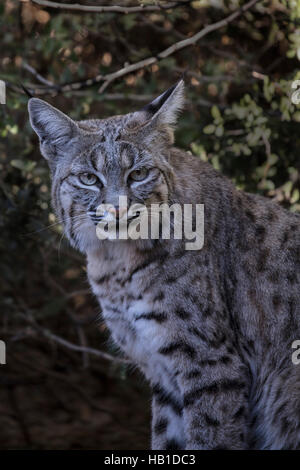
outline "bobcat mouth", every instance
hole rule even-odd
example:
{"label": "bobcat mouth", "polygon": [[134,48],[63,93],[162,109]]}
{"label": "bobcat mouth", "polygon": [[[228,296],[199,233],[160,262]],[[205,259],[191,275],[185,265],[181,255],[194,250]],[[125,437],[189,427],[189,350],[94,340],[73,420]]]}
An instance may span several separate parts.
{"label": "bobcat mouth", "polygon": [[[97,215],[95,212],[89,211],[88,214],[95,225],[96,225],[100,222],[105,220],[105,214],[101,215]],[[140,215],[140,211],[137,211],[136,214],[129,217],[127,217],[127,224],[129,224],[132,220],[137,219]],[[120,223],[122,223],[122,219],[116,219],[117,226],[119,226]]]}
{"label": "bobcat mouth", "polygon": [[95,225],[96,225],[103,220],[104,216],[104,214],[102,215],[96,215],[96,213],[91,211],[89,211],[88,214]]}

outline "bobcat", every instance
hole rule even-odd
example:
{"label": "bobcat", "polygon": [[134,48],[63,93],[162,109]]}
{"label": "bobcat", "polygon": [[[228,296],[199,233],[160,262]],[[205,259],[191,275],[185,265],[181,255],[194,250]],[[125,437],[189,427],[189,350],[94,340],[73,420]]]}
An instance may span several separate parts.
{"label": "bobcat", "polygon": [[[71,244],[86,254],[89,281],[102,309],[102,314],[115,342],[145,374],[153,389],[152,418],[152,449],[300,449],[300,367],[292,362],[292,342],[300,338],[300,216],[289,212],[266,198],[236,190],[231,182],[199,159],[173,146],[173,130],[178,112],[184,104],[184,82],[180,81],[141,110],[123,116],[75,122],[58,110],[40,99],[32,98],[29,103],[31,125],[39,137],[41,153],[48,161],[52,175],[52,194],[53,206]],[[119,195],[128,197],[128,207],[137,202],[149,207],[154,203],[204,204],[205,234],[203,249],[195,251],[187,250],[183,239],[128,240],[99,240],[94,226],[106,215],[97,215],[97,205],[104,203],[113,204],[110,216],[120,221],[127,210],[118,206]]]}

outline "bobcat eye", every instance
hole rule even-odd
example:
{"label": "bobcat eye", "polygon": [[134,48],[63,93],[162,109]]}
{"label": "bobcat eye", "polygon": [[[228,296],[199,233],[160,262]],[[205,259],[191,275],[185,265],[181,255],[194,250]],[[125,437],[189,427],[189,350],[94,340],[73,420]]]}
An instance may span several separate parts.
{"label": "bobcat eye", "polygon": [[140,181],[144,180],[147,176],[149,172],[149,170],[145,168],[141,168],[136,170],[135,170],[130,173],[130,178],[134,181]]}
{"label": "bobcat eye", "polygon": [[79,174],[79,179],[81,183],[88,186],[90,185],[94,185],[98,180],[97,176],[93,174],[88,173],[84,173],[80,175]]}

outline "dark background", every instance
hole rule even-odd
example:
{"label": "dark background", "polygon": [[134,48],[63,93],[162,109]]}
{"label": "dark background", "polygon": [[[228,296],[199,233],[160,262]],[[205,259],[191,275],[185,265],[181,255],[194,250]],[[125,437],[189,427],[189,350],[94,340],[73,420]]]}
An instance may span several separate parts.
{"label": "dark background", "polygon": [[[187,103],[176,134],[177,145],[192,152],[230,177],[240,189],[258,193],[274,199],[294,211],[300,211],[299,180],[300,107],[291,103],[291,82],[300,77],[300,2],[283,0],[259,1],[237,18],[217,25],[214,30],[195,42],[193,35],[225,18],[247,2],[236,0],[209,0],[173,2],[142,1],[146,8],[131,14],[129,8],[143,4],[137,1],[81,1],[82,5],[126,6],[129,12],[88,12],[39,6],[35,1],[2,0],[0,4],[0,78],[7,83],[7,105],[0,105],[0,247],[1,299],[0,338],[7,343],[7,365],[0,365],[0,448],[67,449],[141,449],[149,447],[150,409],[150,393],[142,377],[119,360],[99,315],[99,307],[90,293],[86,279],[84,258],[69,247],[53,214],[50,203],[50,185],[47,165],[40,155],[36,137],[28,124],[27,97],[21,87],[22,83],[33,94],[47,100],[74,118],[105,117],[138,109],[177,81],[186,72]],[[162,59],[158,53],[186,38],[191,38],[190,44]],[[153,65],[138,64],[135,71],[128,73],[127,67],[150,57],[159,57]],[[120,79],[110,75],[126,66]],[[85,80],[99,75],[103,78],[86,85]]]}

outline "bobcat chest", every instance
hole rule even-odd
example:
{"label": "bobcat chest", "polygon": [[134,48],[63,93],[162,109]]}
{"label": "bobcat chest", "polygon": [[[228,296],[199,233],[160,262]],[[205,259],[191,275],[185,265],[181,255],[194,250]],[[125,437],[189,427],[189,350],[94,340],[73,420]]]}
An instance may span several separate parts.
{"label": "bobcat chest", "polygon": [[129,357],[142,366],[149,363],[151,359],[153,360],[159,348],[163,346],[166,332],[165,327],[159,320],[163,318],[161,313],[157,312],[157,307],[150,294],[142,294],[139,285],[139,280],[137,276],[129,282],[125,272],[121,270],[117,271],[104,269],[97,277],[90,276],[90,282],[94,292],[97,297],[102,309],[102,316],[111,332],[113,339],[117,344]]}

